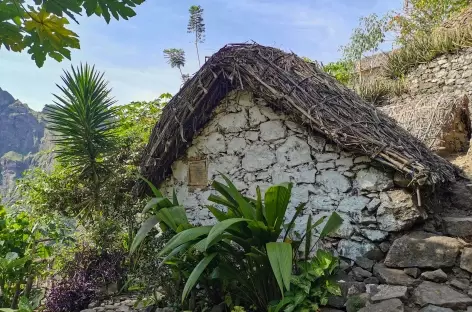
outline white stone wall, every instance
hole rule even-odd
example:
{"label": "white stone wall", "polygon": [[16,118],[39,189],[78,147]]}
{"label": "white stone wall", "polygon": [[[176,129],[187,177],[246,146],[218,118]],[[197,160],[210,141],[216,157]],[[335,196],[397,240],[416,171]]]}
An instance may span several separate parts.
{"label": "white stone wall", "polygon": [[187,158],[205,156],[208,163],[208,180],[220,179],[218,172],[226,174],[241,191],[250,196],[255,196],[256,185],[260,186],[262,193],[271,185],[289,181],[294,183],[289,215],[293,215],[295,207],[301,203],[307,203],[304,214],[297,224],[297,228],[303,230],[309,214],[317,218],[327,215],[336,210],[345,220],[341,228],[332,236],[340,239],[337,249],[340,254],[353,260],[367,251],[376,250],[376,245],[386,239],[389,231],[399,231],[410,227],[425,216],[415,205],[412,196],[406,190],[395,188],[392,172],[371,163],[369,157],[342,151],[336,146],[328,143],[323,137],[313,134],[306,127],[296,124],[285,115],[275,112],[259,99],[253,100],[250,93],[232,93],[215,109],[213,118],[194,138],[185,155],[175,162],[172,167],[173,173],[160,187],[170,195],[175,187],[179,201],[187,208],[189,217],[193,222],[203,224],[212,224],[214,221],[205,205],[210,203],[206,200],[213,191],[211,187],[190,191],[187,184],[188,176]]}

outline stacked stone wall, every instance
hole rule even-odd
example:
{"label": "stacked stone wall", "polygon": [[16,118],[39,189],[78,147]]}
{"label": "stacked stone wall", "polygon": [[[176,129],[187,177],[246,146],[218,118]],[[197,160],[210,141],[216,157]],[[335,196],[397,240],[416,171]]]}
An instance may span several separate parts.
{"label": "stacked stone wall", "polygon": [[291,217],[300,203],[306,203],[304,214],[297,223],[297,230],[302,231],[310,214],[316,220],[336,210],[345,221],[339,230],[331,236],[336,239],[331,242],[341,256],[354,260],[366,252],[381,252],[379,244],[389,237],[389,232],[397,232],[411,228],[415,223],[426,218],[426,214],[415,205],[416,198],[407,190],[395,186],[393,172],[379,164],[373,162],[366,156],[343,151],[320,136],[314,135],[308,128],[293,122],[286,114],[274,112],[264,101],[252,99],[251,95],[246,93],[231,94],[217,107],[211,120],[195,137],[185,156],[176,161],[172,167],[172,176],[160,186],[170,195],[175,188],[179,200],[187,209],[188,215],[192,222],[207,225],[215,222],[205,205],[210,204],[207,199],[214,191],[209,187],[202,189],[194,189],[188,186],[188,162],[193,159],[206,159],[208,168],[208,180],[221,179],[219,172],[228,176],[238,188],[247,195],[255,197],[257,185],[263,192],[271,185],[283,182],[292,182],[293,186],[291,202],[288,217]]}

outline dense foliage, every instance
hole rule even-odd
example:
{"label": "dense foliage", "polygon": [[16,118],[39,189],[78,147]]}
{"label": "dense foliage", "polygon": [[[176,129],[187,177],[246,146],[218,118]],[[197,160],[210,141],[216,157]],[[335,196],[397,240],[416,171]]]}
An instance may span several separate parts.
{"label": "dense foliage", "polygon": [[124,267],[124,254],[119,251],[102,251],[92,248],[84,246],[82,249],[76,252],[73,259],[65,265],[60,275],[60,278],[49,292],[46,299],[46,308],[48,312],[78,312],[83,309],[87,308],[88,304],[100,294],[100,289],[107,286],[111,283],[116,283],[123,279],[125,274]]}
{"label": "dense foliage", "polygon": [[397,41],[401,46],[408,44],[408,42],[416,38],[414,37],[428,35],[432,33],[436,27],[440,26],[443,22],[466,7],[470,4],[470,0],[406,0],[403,12],[396,12],[395,14],[391,14],[391,18],[389,22],[389,29],[394,30],[397,34]]}
{"label": "dense foliage", "polygon": [[[331,279],[337,265],[337,260],[329,253],[318,252],[318,256],[310,262],[300,262],[299,249],[303,246],[303,258],[308,260],[317,243],[312,243],[313,231],[325,221],[323,218],[313,223],[310,216],[304,233],[295,233],[296,218],[304,210],[304,204],[299,206],[290,221],[286,220],[292,185],[288,183],[272,186],[265,192],[264,201],[258,187],[256,199],[244,197],[227,178],[223,176],[227,185],[214,181],[212,186],[221,195],[210,195],[208,200],[227,208],[223,210],[211,205],[207,207],[218,222],[213,226],[194,226],[189,223],[185,213],[185,208],[180,206],[174,194],[172,201],[164,197],[161,192],[151,185],[155,196],[146,206],[144,212],[151,212],[151,215],[138,232],[131,248],[131,252],[135,251],[150,231],[159,223],[164,230],[169,229],[177,233],[158,254],[163,257],[163,262],[168,264],[182,276],[182,272],[188,272],[181,298],[183,304],[195,312],[197,292],[196,285],[205,290],[213,305],[225,304],[229,306],[239,305],[256,307],[262,312],[272,305],[276,310],[293,311],[298,304],[287,299],[281,300],[285,293],[290,294],[293,266],[311,273],[296,275],[302,282],[310,284],[308,292],[300,303],[300,307],[307,305],[313,307],[325,304],[329,294],[339,294],[339,289]],[[343,220],[334,212],[318,235],[321,239],[339,227]],[[195,266],[188,266],[188,258],[199,261]]]}
{"label": "dense foliage", "polygon": [[49,272],[45,270],[50,265],[49,258],[52,253],[54,247],[68,243],[71,239],[67,224],[59,218],[51,216],[44,216],[41,218],[34,218],[26,212],[9,213],[0,205],[0,307],[6,307],[17,308],[19,303],[32,305],[39,292],[33,289],[33,284],[34,280]]}
{"label": "dense foliage", "polygon": [[77,17],[84,14],[88,16],[94,15],[103,17],[108,24],[112,16],[117,20],[121,18],[126,20],[135,15],[133,8],[143,3],[145,0],[129,0],[125,1],[117,0],[70,0],[66,1],[46,0],[27,1],[23,0],[0,0],[0,48],[4,47],[9,51],[20,52],[26,49],[38,67],[42,67],[47,56],[61,62],[64,58],[71,59],[71,49],[80,49],[79,36],[67,27],[71,20],[78,23]]}

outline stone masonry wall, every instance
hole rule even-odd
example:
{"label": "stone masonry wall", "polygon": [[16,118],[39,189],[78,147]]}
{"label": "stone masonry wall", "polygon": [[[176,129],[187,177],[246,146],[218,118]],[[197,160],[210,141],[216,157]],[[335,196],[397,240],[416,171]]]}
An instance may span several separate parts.
{"label": "stone masonry wall", "polygon": [[180,203],[188,209],[189,217],[193,223],[210,224],[214,222],[206,205],[208,196],[214,191],[210,188],[193,190],[188,187],[188,159],[195,157],[206,157],[208,165],[208,180],[219,179],[218,172],[222,172],[232,180],[236,187],[248,195],[255,197],[256,185],[260,186],[262,193],[271,185],[289,181],[294,182],[289,217],[295,212],[295,207],[302,203],[306,203],[305,214],[297,224],[297,230],[303,230],[310,214],[314,216],[315,220],[336,210],[345,221],[340,229],[334,235],[333,246],[341,256],[354,260],[367,252],[380,253],[380,243],[387,239],[390,232],[398,232],[412,227],[414,223],[422,220],[427,216],[415,204],[415,198],[408,190],[395,187],[393,173],[370,160],[367,156],[357,155],[341,150],[321,137],[311,134],[306,128],[295,123],[282,113],[276,113],[261,100],[253,100],[250,93],[237,93],[229,96],[216,108],[212,119],[194,138],[185,155],[176,161],[172,167],[173,175],[159,187],[170,195],[175,188]]}
{"label": "stone masonry wall", "polygon": [[443,55],[426,64],[421,64],[407,75],[407,83],[410,94],[425,93],[452,93],[458,95],[464,95],[462,94],[472,95],[472,48],[468,48],[457,52],[459,53]]}

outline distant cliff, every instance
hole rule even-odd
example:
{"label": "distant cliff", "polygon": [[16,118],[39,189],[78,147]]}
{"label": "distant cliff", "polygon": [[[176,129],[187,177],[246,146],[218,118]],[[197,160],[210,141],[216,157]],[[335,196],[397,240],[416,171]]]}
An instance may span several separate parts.
{"label": "distant cliff", "polygon": [[13,187],[15,179],[21,177],[22,173],[32,166],[49,167],[52,161],[52,154],[47,152],[52,148],[51,136],[45,127],[46,123],[42,113],[33,111],[25,104],[16,99],[8,92],[0,88],[0,195],[5,194],[9,188]]}

